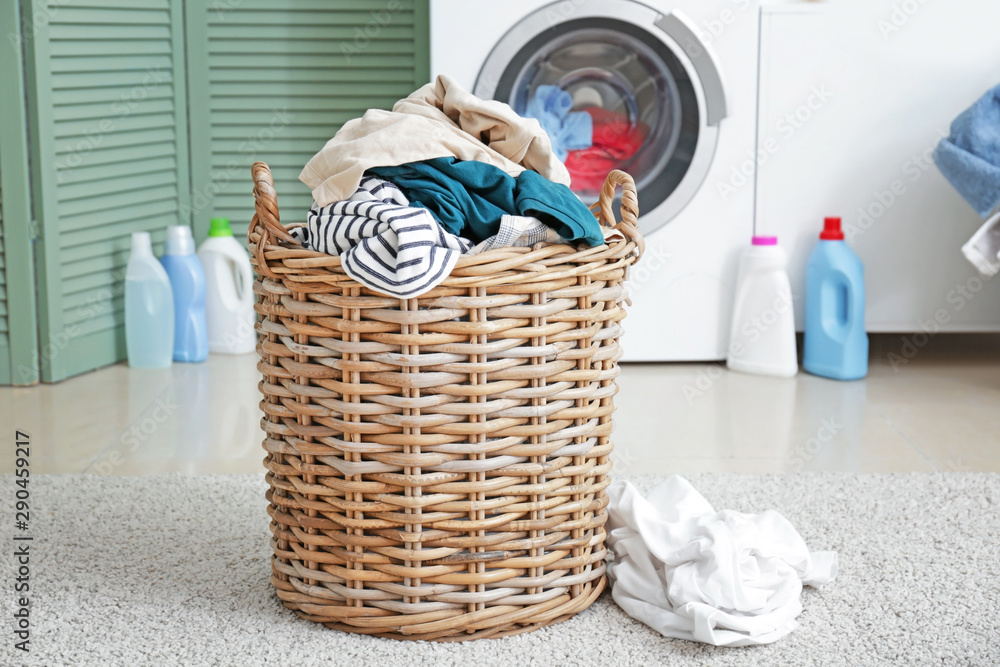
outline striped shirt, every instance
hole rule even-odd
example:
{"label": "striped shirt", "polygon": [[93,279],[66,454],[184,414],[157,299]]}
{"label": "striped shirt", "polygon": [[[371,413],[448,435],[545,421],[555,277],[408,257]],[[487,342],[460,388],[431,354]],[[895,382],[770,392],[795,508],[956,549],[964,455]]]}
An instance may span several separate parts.
{"label": "striped shirt", "polygon": [[426,209],[413,207],[394,184],[367,176],[350,199],[310,209],[306,227],[292,230],[292,234],[308,249],[340,256],[345,273],[355,280],[381,293],[402,298],[416,297],[430,290],[450,274],[460,256],[474,245],[470,241],[446,232]]}
{"label": "striped shirt", "polygon": [[537,218],[508,215],[504,216],[497,234],[474,246],[472,241],[445,231],[427,209],[410,206],[407,198],[393,183],[371,176],[363,179],[358,189],[350,199],[319,207],[314,204],[307,217],[307,226],[291,230],[291,234],[307,249],[340,256],[345,273],[358,282],[380,293],[400,298],[414,298],[432,289],[449,275],[461,255],[510,246],[528,246],[542,241],[557,242],[561,240],[556,233]]}

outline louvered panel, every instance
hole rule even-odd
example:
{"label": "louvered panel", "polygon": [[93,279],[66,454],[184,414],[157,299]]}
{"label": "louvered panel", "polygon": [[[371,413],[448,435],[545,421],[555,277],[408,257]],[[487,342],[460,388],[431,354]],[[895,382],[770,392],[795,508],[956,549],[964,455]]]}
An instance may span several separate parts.
{"label": "louvered panel", "polygon": [[[104,195],[67,200],[61,202],[60,210],[66,215],[67,223],[62,229],[74,229],[73,218],[86,215],[87,219],[93,219],[93,214],[113,211],[119,209],[128,209],[150,200],[176,199],[178,192],[176,185],[168,185],[162,186],[144,177],[139,182],[131,183],[128,190],[118,189],[101,184],[102,189],[108,189],[110,193]],[[128,239],[122,238],[122,246],[127,246]]]}
{"label": "louvered panel", "polygon": [[[42,367],[45,380],[56,380],[125,358],[123,295],[124,271],[132,232],[145,230],[161,241],[166,225],[186,223],[186,200],[189,190],[186,84],[183,45],[183,0],[75,0],[50,13],[50,23],[39,36],[45,42],[35,50],[39,87],[39,139],[42,162],[51,166],[43,174],[42,244],[45,267],[43,334],[53,338],[67,332],[70,343]],[[44,0],[34,0],[37,12]]]}
{"label": "louvered panel", "polygon": [[[53,43],[50,52],[53,57],[81,58],[92,57],[107,57],[107,47],[105,42],[113,36],[107,36],[101,39],[89,39],[85,36],[78,34],[77,38],[65,38]],[[149,38],[143,39],[116,39],[116,53],[119,58],[127,56],[136,57],[165,56],[169,58],[171,54],[169,41],[169,33],[164,33],[158,43],[150,43]],[[111,33],[111,35],[120,35],[120,33]]]}
{"label": "louvered panel", "polygon": [[327,96],[331,98],[346,98],[358,100],[359,105],[371,97],[378,98],[390,97],[394,100],[399,99],[400,85],[393,83],[386,83],[379,80],[371,80],[360,86],[344,83],[319,86],[310,83],[272,82],[264,86],[246,85],[241,82],[216,82],[211,88],[213,96],[225,97],[246,96],[249,88],[255,93],[254,98],[265,104],[262,108],[269,109],[266,103],[274,104],[319,96]]}
{"label": "louvered panel", "polygon": [[[172,98],[173,89],[156,87],[149,89],[143,86],[134,87],[117,88],[113,87],[103,88],[62,89],[58,91],[54,91],[58,98],[60,105],[101,103],[110,105],[115,103],[128,104],[131,109],[132,93],[138,98],[145,100],[163,97]],[[104,118],[112,114],[105,112]]]}
{"label": "louvered panel", "polygon": [[[254,110],[242,109],[213,110],[210,115],[212,126],[217,129],[218,138],[245,139],[247,126],[267,126],[274,116],[274,111]],[[295,124],[287,128],[281,136],[314,139],[314,127],[327,128],[332,124],[337,126],[355,117],[355,109],[339,110],[311,110],[297,109],[290,113],[290,119],[294,115]]]}
{"label": "louvered panel", "polygon": [[166,127],[148,127],[150,128],[113,132],[98,136],[99,144],[94,144],[95,140],[86,135],[53,139],[57,144],[52,152],[55,161],[53,166],[61,172],[113,159],[113,157],[106,157],[105,152],[114,149],[123,149],[145,147],[159,143],[177,144],[178,138],[176,128]]}
{"label": "louvered panel", "polygon": [[[75,277],[71,282],[67,280],[64,284],[65,291],[60,294],[64,298],[70,295],[99,290],[104,292],[98,300],[97,306],[99,310],[108,310],[111,299],[116,295],[123,293],[121,281],[124,275],[124,264],[114,265],[113,270],[100,273],[92,273]],[[66,309],[66,316],[71,312],[72,306]],[[110,290],[110,295],[106,292]]]}
{"label": "louvered panel", "polygon": [[104,299],[107,290],[98,290],[92,295],[93,303],[89,300],[82,301],[80,307],[67,309],[66,323],[67,327],[77,327],[81,330],[78,335],[90,335],[101,333],[111,336],[116,334],[115,329],[124,325],[124,296],[117,296],[110,303]]}
{"label": "louvered panel", "polygon": [[58,12],[53,12],[52,19],[54,23],[66,25],[97,25],[109,27],[140,25],[164,25],[151,16],[151,14],[169,11],[169,0],[121,0],[97,0],[92,2],[68,4],[61,2],[51,2],[58,8]]}
{"label": "louvered panel", "polygon": [[146,194],[165,188],[173,192],[177,191],[176,177],[167,179],[168,183],[163,183],[159,173],[139,173],[112,179],[95,179],[89,182],[63,185],[60,189],[59,201],[66,204],[62,209],[68,216],[83,211],[107,210],[112,207],[135,205],[146,199]]}
{"label": "louvered panel", "polygon": [[177,167],[176,155],[148,156],[136,159],[121,161],[108,161],[103,163],[95,164],[93,169],[69,171],[64,178],[65,189],[69,190],[71,186],[76,185],[87,187],[92,183],[102,183],[154,173],[176,171]]}
{"label": "louvered panel", "polygon": [[[123,53],[112,56],[106,55],[78,55],[56,56],[52,57],[53,71],[60,74],[83,73],[105,73],[114,78],[118,85],[136,83],[140,83],[148,79],[151,84],[158,81],[157,72],[169,72],[171,68],[171,55],[167,53],[148,54]],[[116,42],[116,48],[123,42]],[[127,77],[123,78],[121,73],[126,73]]]}
{"label": "louvered panel", "polygon": [[213,83],[249,83],[256,86],[271,83],[305,84],[315,86],[314,92],[321,92],[323,86],[331,84],[363,84],[369,82],[375,76],[379,81],[388,85],[402,82],[406,87],[404,91],[412,87],[412,69],[406,71],[390,68],[384,68],[373,73],[367,69],[328,69],[316,67],[303,69],[237,68],[220,68],[214,71]]}
{"label": "louvered panel", "polygon": [[343,0],[335,3],[324,0],[242,0],[223,9],[209,7],[196,11],[189,3],[187,20],[192,160],[192,207],[196,234],[204,236],[211,216],[229,217],[237,234],[244,234],[254,208],[248,189],[250,164],[259,159],[271,165],[286,222],[303,219],[312,197],[297,177],[303,166],[346,121],[361,115],[369,108],[387,108],[428,80],[427,0]]}
{"label": "louvered panel", "polygon": [[213,73],[213,79],[222,81],[229,80],[225,72],[258,72],[271,78],[278,74],[303,72],[316,75],[354,74],[360,76],[368,69],[386,69],[392,71],[379,73],[383,76],[391,73],[397,77],[406,75],[407,70],[412,69],[412,53],[386,54],[373,54],[367,47],[363,52],[351,58],[350,63],[352,69],[345,72],[329,71],[330,55],[340,56],[342,53],[332,52],[314,53],[302,52],[283,54],[271,53],[264,59],[248,59],[245,53],[230,53],[219,55],[209,55],[209,65]]}
{"label": "louvered panel", "polygon": [[308,10],[301,10],[301,0],[289,0],[284,3],[273,3],[266,7],[262,5],[254,8],[247,3],[241,3],[224,11],[215,11],[209,6],[210,20],[221,26],[233,27],[261,26],[297,30],[309,27],[327,28],[341,31],[356,26],[370,26],[389,30],[394,28],[398,31],[404,26],[413,24],[413,2],[396,2],[391,9],[388,2],[369,2],[354,0],[341,0],[336,3],[328,2],[324,5],[315,5]]}
{"label": "louvered panel", "polygon": [[[169,77],[169,72],[159,72],[142,69],[136,70],[128,69],[116,71],[79,71],[67,69],[63,70],[54,70],[52,76],[53,91],[73,89],[77,90],[84,89],[90,90],[111,89],[107,92],[119,93],[119,98],[134,92],[138,95],[141,90],[151,90],[162,85],[172,85],[172,81],[158,77]],[[68,65],[73,59],[56,59],[53,64]],[[108,48],[114,48],[116,42],[110,40],[107,44]]]}
{"label": "louvered panel", "polygon": [[[87,156],[87,163],[95,169],[102,165],[135,165],[148,159],[158,159],[163,157],[176,155],[176,143],[172,141],[162,141],[158,143],[145,143],[112,147],[106,146],[101,151],[90,151]],[[82,172],[78,170],[64,169],[60,175],[60,182],[64,183],[85,181],[94,171],[89,170]],[[69,164],[69,160],[65,160],[63,164]]]}
{"label": "louvered panel", "polygon": [[[292,24],[280,23],[271,25],[263,24],[238,24],[227,20],[218,23],[213,33],[213,38],[222,41],[246,41],[245,49],[254,41],[269,41],[290,42],[313,41],[338,44],[333,53],[343,55],[342,45],[352,46],[357,35],[356,30],[359,26],[343,25],[316,25],[305,23]],[[412,42],[412,27],[391,25],[381,29],[378,34],[379,39],[389,41]],[[228,44],[219,44],[220,49],[228,48]],[[287,4],[291,4],[295,0],[287,0]],[[229,13],[239,12],[238,8]],[[288,48],[282,43],[280,48]]]}
{"label": "louvered panel", "polygon": [[276,3],[271,0],[239,0],[239,5],[249,11],[262,12],[301,13],[328,10],[332,4],[336,4],[339,12],[344,15],[362,13],[379,12],[388,8],[390,4],[402,11],[412,11],[419,7],[421,3],[410,0],[399,0],[395,2],[391,0],[343,0],[333,3],[328,0],[298,0],[294,2]]}
{"label": "louvered panel", "polygon": [[64,262],[60,268],[60,273],[63,278],[64,294],[73,293],[81,289],[80,279],[90,275],[97,281],[107,280],[107,283],[99,282],[97,284],[113,285],[122,278],[114,273],[123,268],[127,258],[127,252],[112,254],[100,252],[102,244],[98,243],[75,247],[71,252],[64,253]]}
{"label": "louvered panel", "polygon": [[81,315],[67,317],[66,328],[74,332],[74,341],[80,341],[89,347],[95,343],[102,343],[106,345],[112,342],[116,345],[124,344],[124,313],[120,311],[110,314],[103,309],[86,308],[88,309],[80,309]]}
{"label": "louvered panel", "polygon": [[162,222],[176,218],[176,196],[171,195],[157,199],[147,198],[140,204],[116,211],[102,211],[64,218],[64,229],[59,239],[64,254],[77,251],[77,247],[96,242],[107,242],[136,231],[161,230]]}
{"label": "louvered panel", "polygon": [[[290,55],[305,55],[309,56],[326,55],[343,55],[342,42],[313,39],[298,41],[266,41],[255,45],[247,42],[236,41],[226,45],[226,54],[252,55],[256,56],[265,55],[269,58]],[[369,45],[362,53],[366,56],[402,54],[413,57],[413,43],[409,38],[393,39],[382,32],[383,39]],[[355,56],[358,60],[363,56]]]}
{"label": "louvered panel", "polygon": [[[177,140],[173,132],[175,111],[171,109],[160,113],[133,113],[114,120],[103,119],[96,124],[92,119],[77,119],[54,122],[53,132],[57,142],[57,155],[84,151],[98,153],[109,148],[146,143],[141,140],[151,131],[161,131],[171,140]],[[105,120],[108,131],[95,130]]]}
{"label": "louvered panel", "polygon": [[[398,98],[391,95],[376,96],[370,93],[370,86],[365,86],[366,95],[359,95],[357,89],[353,89],[354,95],[332,95],[328,94],[309,96],[303,96],[296,100],[295,113],[306,113],[313,112],[334,113],[342,111],[354,112],[366,102],[377,102],[377,108],[390,108]],[[217,94],[212,98],[211,114],[221,114],[225,112],[246,112],[254,102],[263,96],[259,93],[250,96],[244,89],[243,94],[223,95]],[[275,92],[273,86],[269,86],[268,90]],[[272,110],[268,109],[265,113],[269,115]]]}
{"label": "louvered panel", "polygon": [[[85,30],[80,30],[80,26],[71,22],[63,21],[57,21],[49,26],[48,31],[51,41],[53,54],[59,53],[60,48],[68,49],[72,48],[70,43],[87,41],[97,45],[111,40],[124,43],[131,41],[152,42],[167,40],[171,40],[172,31],[170,25],[158,24],[134,24],[126,26],[111,24],[87,24]],[[106,47],[102,52],[107,53]],[[157,3],[163,5],[168,3]]]}
{"label": "louvered panel", "polygon": [[[54,121],[59,122],[80,121],[105,118],[108,114],[107,104],[91,100],[86,103],[62,103],[58,109],[54,110]],[[172,114],[174,110],[172,97],[169,90],[157,91],[155,90],[146,95],[142,113],[135,115],[160,114]],[[122,114],[129,108],[126,102],[122,102],[117,106]]]}

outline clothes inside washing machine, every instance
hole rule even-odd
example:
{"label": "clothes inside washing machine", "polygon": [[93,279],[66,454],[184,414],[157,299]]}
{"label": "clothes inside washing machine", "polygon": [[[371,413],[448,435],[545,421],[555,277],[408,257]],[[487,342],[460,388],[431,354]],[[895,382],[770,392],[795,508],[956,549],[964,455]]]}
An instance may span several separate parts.
{"label": "clothes inside washing machine", "polygon": [[623,169],[634,176],[645,206],[652,207],[669,197],[689,167],[698,132],[697,103],[693,86],[676,56],[659,42],[634,25],[612,21],[574,21],[541,35],[522,49],[509,65],[498,90],[518,113],[539,119],[552,139],[557,154],[563,159],[572,177],[572,189],[584,199],[594,199],[610,169]]}

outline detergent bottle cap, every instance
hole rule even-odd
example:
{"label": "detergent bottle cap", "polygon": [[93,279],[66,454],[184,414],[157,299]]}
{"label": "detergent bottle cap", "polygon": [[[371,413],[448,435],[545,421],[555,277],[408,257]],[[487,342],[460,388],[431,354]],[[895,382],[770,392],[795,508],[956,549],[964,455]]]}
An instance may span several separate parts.
{"label": "detergent bottle cap", "polygon": [[775,236],[752,236],[752,246],[776,246],[778,243],[778,238]]}
{"label": "detergent bottle cap", "polygon": [[232,237],[233,233],[230,226],[230,222],[228,218],[212,218],[210,221],[209,237]]}
{"label": "detergent bottle cap", "polygon": [[131,256],[138,257],[152,257],[152,250],[150,234],[147,232],[132,232],[131,237]]}
{"label": "detergent bottle cap", "polygon": [[839,217],[828,217],[824,219],[824,229],[820,235],[820,240],[832,240],[837,241],[844,240],[844,234],[841,225],[843,220]]}
{"label": "detergent bottle cap", "polygon": [[185,225],[171,225],[167,229],[164,254],[169,255],[189,255],[194,253],[194,241],[189,227]]}

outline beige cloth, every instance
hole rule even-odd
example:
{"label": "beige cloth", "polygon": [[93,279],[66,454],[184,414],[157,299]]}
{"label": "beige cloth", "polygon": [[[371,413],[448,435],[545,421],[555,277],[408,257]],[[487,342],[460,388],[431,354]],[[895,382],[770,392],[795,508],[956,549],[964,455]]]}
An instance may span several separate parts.
{"label": "beige cloth", "polygon": [[535,170],[548,179],[568,186],[571,178],[565,167],[552,152],[550,140],[537,120],[521,118],[508,104],[480,99],[465,90],[451,78],[443,75],[395,104],[392,111],[369,110],[361,118],[347,122],[306,165],[298,178],[312,190],[316,204],[322,206],[350,198],[357,189],[366,170],[375,167],[394,166],[441,157],[452,157],[489,163],[515,177],[526,169]]}

